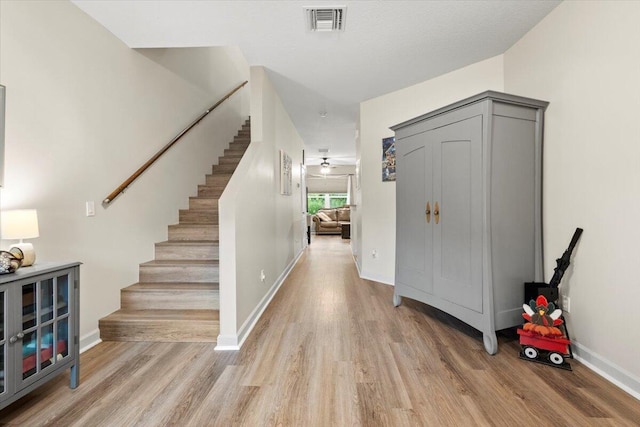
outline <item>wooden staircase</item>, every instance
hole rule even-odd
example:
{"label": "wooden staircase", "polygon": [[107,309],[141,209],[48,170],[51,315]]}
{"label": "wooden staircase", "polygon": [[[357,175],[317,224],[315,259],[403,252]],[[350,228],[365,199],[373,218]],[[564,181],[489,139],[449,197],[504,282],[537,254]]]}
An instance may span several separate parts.
{"label": "wooden staircase", "polygon": [[99,320],[100,335],[103,341],[153,341],[176,342],[215,342],[219,333],[219,243],[218,200],[250,143],[250,121],[247,120],[213,169],[211,174],[206,176],[205,185],[198,185],[198,196],[189,198],[189,209],[179,211],[179,223],[168,227],[168,241],[155,243],[155,259],[139,265],[139,282],[121,290],[121,309]]}

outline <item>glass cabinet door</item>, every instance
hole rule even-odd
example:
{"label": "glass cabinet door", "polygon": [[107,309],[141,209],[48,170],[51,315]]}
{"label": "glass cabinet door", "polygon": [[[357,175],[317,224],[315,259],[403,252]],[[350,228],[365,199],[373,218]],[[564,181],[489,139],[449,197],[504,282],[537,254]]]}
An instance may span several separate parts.
{"label": "glass cabinet door", "polygon": [[70,273],[65,273],[22,285],[22,360],[20,376],[23,382],[35,377],[41,372],[65,359],[69,354],[69,338],[70,334],[69,315]]}
{"label": "glass cabinet door", "polygon": [[6,287],[2,286],[0,289],[0,401],[6,394],[6,383],[7,385],[6,376],[7,350],[7,339],[6,335],[7,325],[7,302]]}

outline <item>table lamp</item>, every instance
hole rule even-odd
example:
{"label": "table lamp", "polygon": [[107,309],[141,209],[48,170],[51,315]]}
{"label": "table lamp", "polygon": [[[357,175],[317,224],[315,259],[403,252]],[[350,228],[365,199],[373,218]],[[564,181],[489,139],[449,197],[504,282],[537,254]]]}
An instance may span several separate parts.
{"label": "table lamp", "polygon": [[11,249],[18,248],[23,254],[24,258],[22,264],[23,267],[32,265],[35,261],[35,253],[32,243],[23,243],[23,239],[30,239],[39,237],[39,232],[37,214],[36,209],[30,209],[26,210],[10,210],[2,212],[0,222],[2,239],[11,240],[20,240],[19,243],[12,245]]}

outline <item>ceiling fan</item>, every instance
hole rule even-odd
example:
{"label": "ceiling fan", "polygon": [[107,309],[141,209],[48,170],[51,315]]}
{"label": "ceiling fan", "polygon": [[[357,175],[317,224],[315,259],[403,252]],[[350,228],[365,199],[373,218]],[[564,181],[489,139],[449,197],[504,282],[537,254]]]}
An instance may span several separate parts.
{"label": "ceiling fan", "polygon": [[324,161],[320,163],[321,169],[321,173],[326,174],[330,172],[330,165],[326,157],[324,157],[323,160]]}
{"label": "ceiling fan", "polygon": [[354,174],[344,173],[337,174],[335,173],[331,173],[331,169],[335,168],[336,165],[329,164],[328,157],[323,157],[321,163],[319,164],[320,168],[320,175],[308,174],[306,178],[315,179],[324,179],[331,178],[342,179]]}

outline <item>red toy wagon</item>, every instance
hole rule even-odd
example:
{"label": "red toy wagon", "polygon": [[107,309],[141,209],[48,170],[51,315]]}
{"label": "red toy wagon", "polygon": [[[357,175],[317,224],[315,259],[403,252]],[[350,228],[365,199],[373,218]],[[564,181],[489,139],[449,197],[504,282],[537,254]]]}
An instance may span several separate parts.
{"label": "red toy wagon", "polygon": [[522,328],[517,330],[520,337],[521,350],[519,354],[521,359],[537,362],[564,369],[571,370],[571,365],[565,360],[573,357],[568,333],[562,317],[562,310],[556,307],[558,295],[558,288],[565,271],[569,267],[571,255],[583,231],[581,228],[576,228],[568,248],[560,258],[556,260],[557,266],[554,270],[554,274],[548,285],[541,283],[525,283],[525,300],[523,317],[526,321]]}
{"label": "red toy wagon", "polygon": [[570,341],[563,337],[546,337],[533,332],[518,329],[517,331],[520,336],[520,343],[522,347],[520,354],[521,358],[542,363],[550,363],[558,367],[571,370],[570,364],[564,360],[570,357],[569,349]]}
{"label": "red toy wagon", "polygon": [[[564,360],[572,357],[570,345],[570,341],[566,335],[566,331],[563,320],[560,318],[562,313],[560,309],[556,309],[553,302],[549,303],[544,296],[540,295],[535,301],[531,300],[530,305],[523,304],[524,311],[523,316],[527,322],[516,331],[520,336],[520,342],[522,349],[520,353],[520,358],[561,368],[571,370],[570,364]],[[564,333],[560,328],[565,329]]]}

